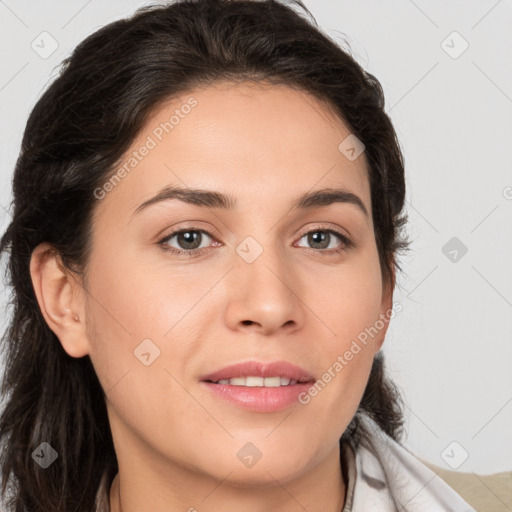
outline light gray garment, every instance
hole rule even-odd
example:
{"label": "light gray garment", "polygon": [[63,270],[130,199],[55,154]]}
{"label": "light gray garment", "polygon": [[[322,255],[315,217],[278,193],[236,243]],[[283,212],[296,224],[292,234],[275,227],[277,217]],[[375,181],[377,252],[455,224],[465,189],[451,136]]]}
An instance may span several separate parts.
{"label": "light gray garment", "polygon": [[355,451],[352,445],[342,443],[342,453],[348,468],[348,480],[346,504],[342,512],[477,512],[443,480],[405,448],[391,438],[367,415],[362,415],[361,420],[371,432],[370,440],[365,446],[361,444]]}

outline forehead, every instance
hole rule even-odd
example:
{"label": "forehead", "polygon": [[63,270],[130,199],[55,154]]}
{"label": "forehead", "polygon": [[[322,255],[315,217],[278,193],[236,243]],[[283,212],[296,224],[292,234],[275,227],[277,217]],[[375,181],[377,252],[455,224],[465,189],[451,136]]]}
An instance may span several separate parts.
{"label": "forehead", "polygon": [[369,212],[371,211],[366,162],[364,153],[354,160],[348,159],[338,146],[351,134],[348,127],[321,101],[306,93],[286,86],[263,83],[246,83],[221,82],[209,86],[194,89],[162,104],[148,119],[145,125],[113,172],[125,169],[97,208],[102,210],[113,209],[117,215],[129,216],[140,203],[157,193],[163,187],[168,185],[216,190],[241,198],[240,205],[244,204],[244,198],[266,205],[278,205],[311,189],[343,186],[361,197]]}

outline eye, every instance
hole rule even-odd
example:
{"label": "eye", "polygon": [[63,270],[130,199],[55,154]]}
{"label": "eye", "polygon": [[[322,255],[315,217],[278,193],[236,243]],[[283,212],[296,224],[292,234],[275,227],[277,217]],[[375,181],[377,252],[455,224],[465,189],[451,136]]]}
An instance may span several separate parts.
{"label": "eye", "polygon": [[[222,245],[214,239],[212,234],[207,231],[202,229],[187,228],[172,232],[157,243],[165,250],[177,255],[182,255],[192,257],[201,253],[208,246],[207,239],[212,239],[216,245]],[[328,229],[316,228],[304,234],[299,240],[307,238],[307,243],[313,245],[308,249],[318,252],[324,252],[330,254],[335,253],[339,253],[354,246],[353,242],[343,234],[333,229]],[[169,244],[174,240],[178,247]],[[334,242],[334,248],[331,246]],[[337,238],[338,244],[335,243]]]}
{"label": "eye", "polygon": [[[307,243],[313,246],[312,249],[317,249],[323,252],[334,253],[338,253],[351,247],[354,245],[350,239],[343,234],[335,230],[329,229],[316,228],[308,232],[300,238],[302,239],[306,238]],[[336,239],[338,239],[338,244],[336,244]],[[341,246],[339,245],[341,240]],[[332,245],[334,242],[334,248]]]}
{"label": "eye", "polygon": [[[163,249],[172,253],[182,255],[194,255],[201,252],[205,248],[200,246],[204,240],[204,236],[213,239],[213,236],[205,230],[195,229],[183,229],[172,233],[158,242],[162,245]],[[178,245],[178,248],[170,246],[167,243],[174,239]]]}

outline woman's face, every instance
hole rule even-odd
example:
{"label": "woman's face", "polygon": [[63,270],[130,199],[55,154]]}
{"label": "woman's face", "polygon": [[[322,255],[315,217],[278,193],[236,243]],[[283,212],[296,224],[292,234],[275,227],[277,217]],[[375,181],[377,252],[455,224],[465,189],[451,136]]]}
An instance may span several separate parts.
{"label": "woman's face", "polygon": [[[157,110],[117,168],[119,177],[95,192],[97,203],[84,309],[87,334],[83,340],[106,394],[107,407],[119,463],[153,471],[156,477],[180,469],[241,484],[292,480],[325,460],[338,457],[338,441],[355,413],[363,393],[374,356],[383,340],[387,324],[375,335],[366,334],[390,311],[391,297],[384,296],[373,226],[369,185],[364,152],[349,139],[339,146],[351,132],[317,100],[284,86],[224,83],[193,91]],[[233,364],[250,361],[264,363],[283,361],[300,367],[321,384],[315,393],[306,393],[313,383],[294,389],[205,384],[203,377]],[[345,190],[361,201],[307,201],[300,207],[294,205],[301,197],[324,189]],[[181,198],[156,201],[141,207],[165,189],[183,188]],[[216,194],[228,195],[233,204],[223,205]],[[211,196],[191,195],[198,188]]]}

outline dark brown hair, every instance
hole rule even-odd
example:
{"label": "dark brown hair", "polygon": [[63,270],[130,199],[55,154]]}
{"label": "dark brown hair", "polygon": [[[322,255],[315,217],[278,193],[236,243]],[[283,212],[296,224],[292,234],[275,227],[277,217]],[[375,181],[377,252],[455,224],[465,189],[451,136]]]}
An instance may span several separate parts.
{"label": "dark brown hair", "polygon": [[[141,8],[132,17],[111,23],[86,38],[62,64],[59,75],[41,97],[29,115],[13,177],[12,221],[0,240],[0,254],[9,251],[7,271],[11,295],[12,318],[2,338],[5,371],[2,389],[4,404],[0,424],[2,495],[10,512],[91,512],[102,474],[112,478],[118,468],[106,411],[104,394],[89,357],[70,358],[47,325],[36,300],[29,270],[31,252],[44,240],[53,245],[67,267],[85,278],[90,249],[92,221],[96,200],[93,191],[104,183],[155,109],[180,94],[221,80],[267,82],[286,85],[315,96],[334,112],[364,144],[368,167],[375,235],[384,286],[394,287],[398,251],[407,249],[409,243],[402,236],[405,185],[403,159],[392,123],[385,111],[382,87],[376,78],[361,68],[349,52],[321,31],[313,17],[300,0],[250,0],[178,0],[172,3]],[[395,386],[385,377],[382,352],[377,354],[359,410],[343,436],[357,442],[366,435],[357,418],[365,410],[387,433],[398,441],[403,423],[400,396]],[[31,457],[33,450],[45,440],[58,452],[58,460],[43,471]]]}

